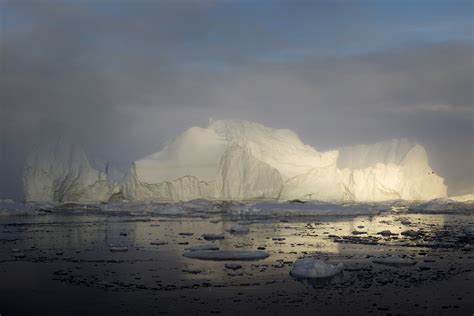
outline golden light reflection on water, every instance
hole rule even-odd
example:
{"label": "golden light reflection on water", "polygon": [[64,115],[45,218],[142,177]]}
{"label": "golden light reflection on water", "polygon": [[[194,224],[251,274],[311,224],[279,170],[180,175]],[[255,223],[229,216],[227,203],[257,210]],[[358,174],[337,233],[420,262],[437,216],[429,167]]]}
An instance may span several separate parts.
{"label": "golden light reflection on water", "polygon": [[[430,231],[433,227],[441,228],[453,220],[448,216],[399,213],[394,212],[371,216],[316,216],[305,218],[283,220],[273,219],[269,220],[255,219],[228,220],[217,217],[210,218],[122,217],[55,217],[56,221],[48,221],[20,229],[27,237],[16,246],[24,249],[33,246],[48,251],[58,249],[66,249],[65,255],[74,255],[74,258],[92,260],[157,260],[149,270],[157,269],[162,271],[163,278],[171,283],[177,280],[209,280],[218,281],[225,280],[231,284],[255,280],[255,272],[270,278],[287,277],[292,262],[303,256],[316,255],[336,261],[345,260],[353,255],[365,255],[369,250],[368,246],[335,242],[336,236],[354,236],[353,231],[366,232],[361,237],[378,237],[385,247],[370,247],[370,253],[386,254],[390,249],[390,244],[396,247],[397,243],[409,241],[401,232],[408,229]],[[242,276],[228,276],[231,271],[225,268],[225,262],[192,259],[182,256],[190,246],[211,243],[202,238],[202,234],[224,234],[225,240],[212,241],[223,250],[254,250],[261,249],[271,254],[267,259],[248,262],[239,262],[242,266]],[[244,235],[230,234],[229,229],[239,222],[249,226],[250,232]],[[128,247],[129,251],[124,253],[112,253],[108,250],[109,245],[120,245]],[[389,229],[398,239],[381,237],[378,232]],[[201,274],[191,274],[183,272],[184,268],[201,269]],[[402,225],[401,220],[409,220],[411,225]],[[116,269],[125,273],[128,268],[124,266]],[[160,246],[151,244],[155,242],[165,242]]]}
{"label": "golden light reflection on water", "polygon": [[[137,245],[143,248],[173,259],[176,266],[190,268],[201,269],[203,273],[195,274],[182,273],[181,277],[187,279],[202,279],[217,280],[229,278],[223,262],[191,259],[182,256],[186,249],[192,246],[213,242],[219,246],[221,250],[252,250],[263,249],[270,254],[269,258],[253,262],[239,262],[243,267],[242,272],[244,277],[249,272],[252,265],[254,271],[256,266],[268,275],[287,273],[290,265],[285,266],[281,271],[269,269],[268,267],[290,263],[300,257],[314,254],[327,255],[350,254],[367,251],[367,247],[342,244],[334,241],[334,236],[353,236],[352,231],[367,232],[363,236],[374,236],[380,238],[381,242],[397,244],[395,239],[381,237],[378,233],[385,230],[390,230],[399,241],[409,240],[403,236],[398,234],[407,229],[422,230],[427,227],[442,227],[445,223],[444,216],[389,213],[375,216],[337,217],[326,216],[287,222],[250,220],[240,222],[249,226],[250,232],[244,235],[236,235],[229,232],[230,228],[238,222],[222,220],[215,222],[208,219],[162,219],[147,223],[141,223],[134,228]],[[209,241],[203,240],[202,234],[224,234],[225,240]],[[151,245],[151,242],[164,241],[167,245],[157,246]],[[402,225],[400,220],[409,220],[411,225]],[[193,235],[180,235],[180,233],[192,233]],[[382,249],[375,250],[382,253],[387,250]]]}

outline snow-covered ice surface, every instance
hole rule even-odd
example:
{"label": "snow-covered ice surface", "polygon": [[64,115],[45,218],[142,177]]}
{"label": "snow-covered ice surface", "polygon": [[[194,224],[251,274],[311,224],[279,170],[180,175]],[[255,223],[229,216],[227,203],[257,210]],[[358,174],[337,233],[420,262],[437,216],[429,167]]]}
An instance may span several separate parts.
{"label": "snow-covered ice surface", "polygon": [[[113,314],[122,315],[151,315],[158,311],[170,314],[321,314],[437,314],[470,315],[474,307],[472,286],[474,266],[473,214],[464,207],[459,212],[439,210],[431,213],[415,211],[419,204],[396,201],[384,203],[344,204],[322,202],[296,203],[255,202],[251,203],[207,201],[203,199],[180,203],[132,202],[89,203],[22,203],[1,200],[0,233],[0,292],[2,315],[31,314],[65,315]],[[339,263],[344,264],[344,270],[331,278],[318,278],[328,272],[337,272]],[[293,277],[301,267],[306,276],[319,276],[312,279]],[[203,235],[224,236],[221,240],[205,241]],[[317,259],[301,266],[301,258]],[[247,234],[235,234],[232,229],[239,231],[248,228]],[[400,266],[400,259],[411,263]],[[390,234],[377,234],[389,230]],[[364,234],[353,234],[354,230]]]}

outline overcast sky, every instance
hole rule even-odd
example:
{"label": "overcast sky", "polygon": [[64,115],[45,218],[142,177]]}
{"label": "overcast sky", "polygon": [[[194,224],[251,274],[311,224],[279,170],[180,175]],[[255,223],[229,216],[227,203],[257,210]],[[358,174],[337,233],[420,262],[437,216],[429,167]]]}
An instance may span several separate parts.
{"label": "overcast sky", "polygon": [[63,134],[70,135],[93,155],[122,166],[158,150],[177,134],[192,126],[206,126],[209,118],[226,119],[236,118],[257,121],[272,127],[292,129],[307,143],[320,150],[403,137],[421,143],[428,150],[431,166],[445,179],[451,193],[461,193],[474,185],[473,34],[473,1],[442,0],[312,1],[217,1],[71,0],[56,1],[0,0],[0,60],[1,152],[0,197],[22,198],[21,176],[24,157],[35,146]]}

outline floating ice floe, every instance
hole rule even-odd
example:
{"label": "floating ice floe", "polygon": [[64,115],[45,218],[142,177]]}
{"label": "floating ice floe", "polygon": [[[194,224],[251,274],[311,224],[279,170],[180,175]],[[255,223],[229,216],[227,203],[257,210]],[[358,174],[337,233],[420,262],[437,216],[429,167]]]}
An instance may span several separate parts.
{"label": "floating ice floe", "polygon": [[329,264],[314,257],[309,257],[300,259],[294,262],[293,266],[290,272],[291,275],[298,278],[328,278],[336,275],[343,272],[343,262],[336,265]]}
{"label": "floating ice floe", "polygon": [[411,221],[409,220],[401,220],[400,224],[401,223],[403,225],[410,225],[411,223]]}
{"label": "floating ice floe", "polygon": [[112,252],[124,252],[128,251],[128,248],[124,246],[109,246],[109,250]]}
{"label": "floating ice floe", "polygon": [[243,274],[242,272],[238,271],[230,271],[232,272],[228,272],[227,275],[233,277],[242,276]]}
{"label": "floating ice floe", "polygon": [[407,230],[402,232],[401,231],[401,235],[407,236],[410,237],[419,237],[422,233],[419,231],[411,230]]}
{"label": "floating ice floe", "polygon": [[284,237],[273,237],[272,240],[275,241],[283,241],[287,239]]}
{"label": "floating ice floe", "polygon": [[196,251],[192,251],[182,254],[186,257],[204,260],[258,260],[267,258],[270,255],[266,252],[262,251],[248,251],[226,250],[200,250]]}
{"label": "floating ice floe", "polygon": [[222,240],[226,237],[222,234],[203,234],[202,237],[206,240]]}
{"label": "floating ice floe", "polygon": [[465,226],[463,230],[465,235],[472,236],[474,236],[474,226]]}
{"label": "floating ice floe", "polygon": [[154,241],[156,242],[152,242],[149,244],[157,246],[165,245],[168,243],[164,241]]}
{"label": "floating ice floe", "polygon": [[390,257],[385,257],[377,258],[373,260],[374,263],[387,265],[394,266],[408,266],[415,265],[417,262],[414,260],[409,258],[405,258],[398,256],[388,256]]}
{"label": "floating ice floe", "polygon": [[236,270],[242,268],[242,265],[234,263],[226,263],[225,266],[225,268],[233,270]]}
{"label": "floating ice floe", "polygon": [[398,234],[393,233],[389,230],[384,230],[377,233],[377,234],[387,237],[387,236],[396,235]]}
{"label": "floating ice floe", "polygon": [[248,226],[239,224],[238,224],[231,227],[230,232],[233,234],[245,234],[249,233],[249,229]]}
{"label": "floating ice floe", "polygon": [[192,251],[209,250],[219,250],[219,247],[215,244],[209,243],[211,244],[207,244],[197,245],[187,248],[187,250]]}

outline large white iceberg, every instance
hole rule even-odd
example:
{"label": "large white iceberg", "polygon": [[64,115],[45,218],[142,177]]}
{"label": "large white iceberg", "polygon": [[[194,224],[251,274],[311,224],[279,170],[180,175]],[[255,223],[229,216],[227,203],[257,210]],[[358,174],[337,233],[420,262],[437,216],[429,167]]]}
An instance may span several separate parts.
{"label": "large white iceberg", "polygon": [[269,128],[257,123],[235,120],[212,120],[207,128],[192,127],[180,135],[171,143],[160,151],[133,162],[128,178],[119,185],[108,180],[106,175],[91,167],[83,151],[76,148],[63,149],[54,147],[32,155],[25,168],[25,193],[27,200],[106,200],[114,193],[132,200],[183,201],[201,198],[212,200],[246,200],[273,199],[286,200],[293,199],[347,202],[379,201],[400,199],[411,200],[427,200],[446,197],[446,188],[441,177],[435,174],[429,165],[426,152],[422,146],[403,140],[396,140],[369,145],[362,145],[324,152],[320,152],[308,145],[303,144],[296,134],[289,130]]}

